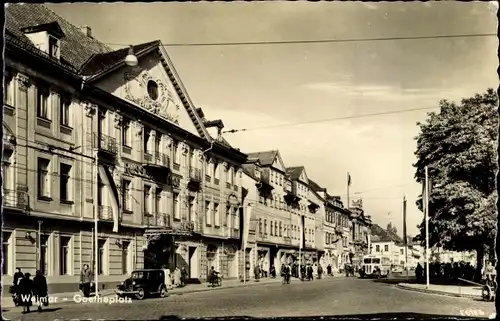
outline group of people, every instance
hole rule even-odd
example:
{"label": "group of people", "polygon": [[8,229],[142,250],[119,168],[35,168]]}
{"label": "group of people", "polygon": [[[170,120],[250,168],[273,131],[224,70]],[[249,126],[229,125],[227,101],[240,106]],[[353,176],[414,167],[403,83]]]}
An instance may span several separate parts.
{"label": "group of people", "polygon": [[[321,279],[324,273],[322,265],[315,263],[313,264],[309,263],[300,265],[296,262],[291,264],[285,263],[281,264],[280,274],[282,277],[289,276],[299,279],[304,280],[313,280],[315,275],[316,275],[318,279]],[[254,276],[257,281],[262,277],[267,275],[261,266],[257,265],[254,268]],[[270,278],[276,278],[276,268],[272,264],[269,271]],[[331,264],[326,267],[328,277],[329,276],[333,276],[333,270]]]}
{"label": "group of people", "polygon": [[[460,278],[468,280],[473,280],[476,273],[476,267],[469,262],[452,262],[429,262],[429,269],[430,273],[429,276],[431,279],[443,282],[457,282],[459,277]],[[426,267],[418,263],[415,269],[415,274],[418,282],[424,282],[426,275]],[[496,272],[494,268],[489,268],[495,266],[490,263],[484,268],[483,274],[484,279],[487,279],[487,275],[491,274],[489,270]]]}
{"label": "group of people", "polygon": [[170,268],[164,268],[165,278],[165,283],[168,289],[176,288],[185,286],[185,283],[188,277],[188,273],[184,266],[183,267],[179,269],[179,267],[175,267],[172,272]]}
{"label": "group of people", "polygon": [[32,281],[30,273],[22,273],[21,268],[17,268],[13,278],[13,283],[10,290],[14,301],[15,306],[23,306],[23,313],[30,313],[30,308],[33,304],[32,300],[34,299],[38,306],[38,312],[42,311],[42,307],[48,305],[48,289],[47,280],[40,270],[37,270],[35,276]]}

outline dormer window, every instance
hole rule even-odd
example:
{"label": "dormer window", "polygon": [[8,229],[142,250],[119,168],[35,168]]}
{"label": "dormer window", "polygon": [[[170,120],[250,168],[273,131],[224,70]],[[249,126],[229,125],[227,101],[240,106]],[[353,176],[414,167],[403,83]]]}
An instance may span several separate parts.
{"label": "dormer window", "polygon": [[58,59],[59,57],[59,40],[54,37],[49,35],[49,56]]}

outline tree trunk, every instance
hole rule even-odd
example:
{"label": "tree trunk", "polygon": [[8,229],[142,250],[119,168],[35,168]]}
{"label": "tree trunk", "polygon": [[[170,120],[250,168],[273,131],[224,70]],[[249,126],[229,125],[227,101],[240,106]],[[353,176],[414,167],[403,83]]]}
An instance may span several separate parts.
{"label": "tree trunk", "polygon": [[477,250],[476,251],[476,261],[477,259],[476,265],[476,269],[474,277],[474,281],[476,282],[480,282],[482,278],[482,274],[481,272],[483,268],[483,265],[485,250],[484,246],[479,246]]}

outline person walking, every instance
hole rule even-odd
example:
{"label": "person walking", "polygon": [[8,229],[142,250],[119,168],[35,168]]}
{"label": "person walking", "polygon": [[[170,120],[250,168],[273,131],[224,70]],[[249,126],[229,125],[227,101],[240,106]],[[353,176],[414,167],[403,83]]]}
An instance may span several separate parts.
{"label": "person walking", "polygon": [[181,287],[184,287],[185,285],[185,283],[188,277],[188,273],[185,267],[182,267],[181,270]]}
{"label": "person walking", "polygon": [[93,280],[93,276],[92,272],[89,268],[89,264],[84,264],[83,268],[80,275],[80,289],[83,293],[84,297],[90,297],[90,294]]}
{"label": "person walking", "polygon": [[323,272],[323,268],[321,264],[319,264],[317,269],[318,279],[321,279],[322,277]]}
{"label": "person walking", "polygon": [[33,280],[33,294],[35,297],[36,301],[38,304],[38,312],[42,312],[42,307],[48,305],[48,288],[47,281],[45,277],[41,272],[40,270],[37,270],[35,276]]}
{"label": "person walking", "polygon": [[176,267],[174,271],[174,287],[180,287],[181,281],[181,273],[179,267]]}
{"label": "person walking", "polygon": [[26,273],[19,283],[19,287],[20,303],[23,307],[23,313],[29,313],[30,311],[30,306],[32,305],[33,285],[33,281],[30,279],[31,275],[30,273]]}
{"label": "person walking", "polygon": [[421,283],[423,274],[423,268],[419,261],[415,269],[415,273],[417,281],[417,283]]}
{"label": "person walking", "polygon": [[22,280],[24,276],[24,274],[22,273],[20,268],[16,268],[16,272],[14,274],[13,278],[13,282],[10,291],[11,292],[15,307],[20,305],[19,288],[19,284],[20,280]]}

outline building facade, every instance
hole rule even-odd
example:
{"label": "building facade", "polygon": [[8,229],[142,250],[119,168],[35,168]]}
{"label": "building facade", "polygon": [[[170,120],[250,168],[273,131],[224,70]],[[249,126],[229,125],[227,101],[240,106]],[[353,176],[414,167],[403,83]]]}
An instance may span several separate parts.
{"label": "building facade", "polygon": [[[125,66],[124,61],[129,49],[112,50],[92,37],[90,29],[73,26],[42,5],[14,5],[7,7],[6,20],[6,93],[4,101],[4,157],[3,161],[4,185],[4,215],[3,242],[5,262],[2,273],[11,277],[16,267],[32,274],[37,268],[46,274],[52,291],[72,291],[84,264],[97,267],[101,283],[117,283],[133,270],[147,266],[186,266],[191,279],[205,279],[210,266],[215,266],[227,278],[238,277],[241,233],[240,209],[242,205],[242,166],[247,156],[233,148],[218,135],[211,134],[208,129],[215,127],[219,134],[223,126],[222,121],[206,121],[202,111],[193,105],[161,42],[157,41],[133,46],[139,64],[134,67]],[[94,217],[98,220],[98,241],[94,241]]]}

